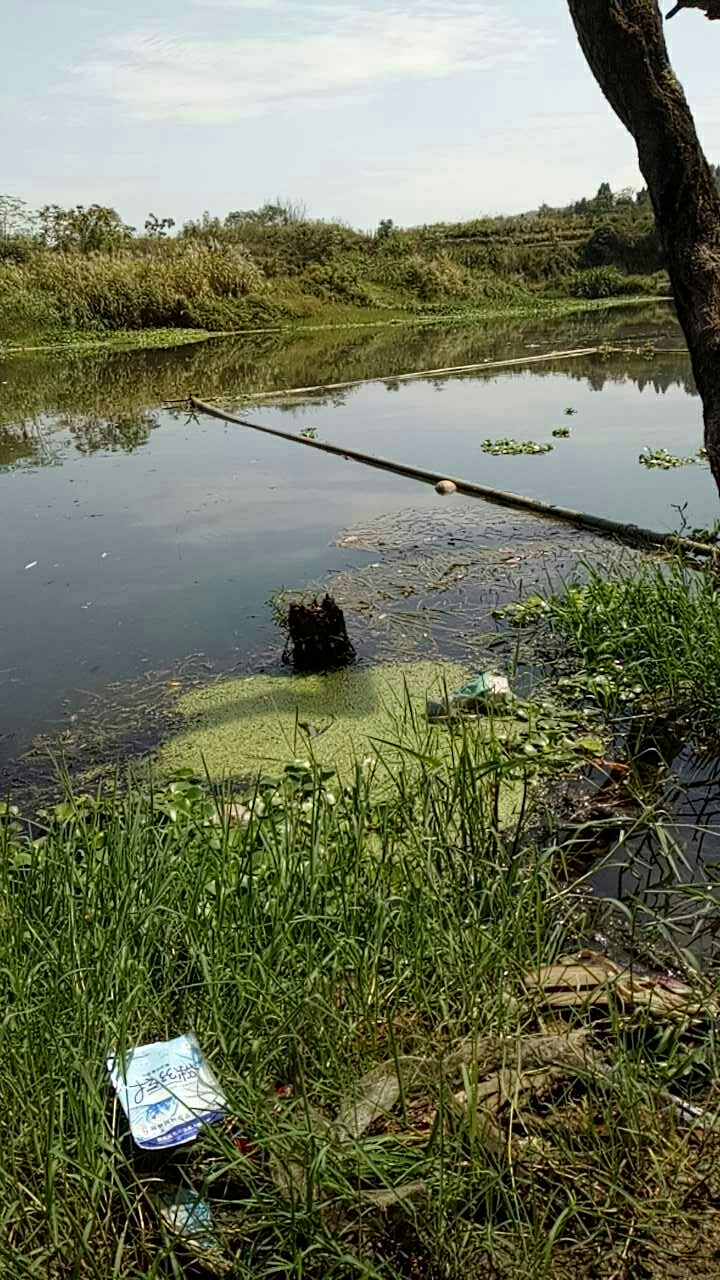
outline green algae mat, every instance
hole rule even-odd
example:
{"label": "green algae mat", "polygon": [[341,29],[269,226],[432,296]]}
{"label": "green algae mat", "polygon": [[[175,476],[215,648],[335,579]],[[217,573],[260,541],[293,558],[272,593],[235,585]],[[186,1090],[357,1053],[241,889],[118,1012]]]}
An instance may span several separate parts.
{"label": "green algae mat", "polygon": [[335,769],[341,777],[349,777],[357,763],[372,754],[389,763],[399,748],[410,752],[434,747],[442,755],[448,752],[449,733],[446,728],[430,729],[425,718],[425,697],[437,698],[460,687],[468,677],[467,669],[455,663],[416,662],[350,669],[316,676],[260,675],[223,681],[180,698],[179,711],[187,725],[161,749],[160,769],[170,772],[189,768],[200,773],[206,769],[211,778],[248,778],[279,773],[291,759],[312,757],[321,767]]}
{"label": "green algae mat", "polygon": [[454,662],[420,661],[349,669],[323,676],[259,675],[221,681],[183,696],[178,704],[182,728],[161,749],[157,763],[163,774],[207,774],[212,781],[252,784],[257,778],[278,779],[290,763],[301,762],[336,772],[340,783],[352,783],[357,765],[369,764],[371,791],[382,793],[402,776],[409,779],[414,771],[434,774],[453,785],[469,768],[473,788],[486,788],[493,805],[493,820],[505,828],[524,811],[528,785],[534,790],[542,778],[573,771],[603,750],[603,744],[575,715],[544,704],[533,707],[519,700],[504,714],[461,716],[452,722],[428,723],[426,701],[441,701],[466,683],[469,670]]}

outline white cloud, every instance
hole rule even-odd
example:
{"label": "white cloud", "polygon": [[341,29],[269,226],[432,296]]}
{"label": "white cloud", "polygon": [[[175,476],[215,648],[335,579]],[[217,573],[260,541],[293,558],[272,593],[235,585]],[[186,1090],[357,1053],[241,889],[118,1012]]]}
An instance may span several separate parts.
{"label": "white cloud", "polygon": [[[218,0],[224,9],[268,9],[245,37],[237,35],[237,21],[226,39],[186,33],[173,36],[151,29],[139,29],[111,38],[76,72],[83,87],[110,100],[127,115],[144,120],[169,120],[212,124],[227,123],[281,106],[312,103],[372,90],[393,80],[441,79],[463,71],[491,69],[501,63],[528,60],[548,39],[480,0],[399,0],[381,5],[367,0],[360,6],[322,1],[300,8],[295,0],[262,0],[251,6],[248,0]],[[272,24],[272,30],[262,29],[263,20]]]}

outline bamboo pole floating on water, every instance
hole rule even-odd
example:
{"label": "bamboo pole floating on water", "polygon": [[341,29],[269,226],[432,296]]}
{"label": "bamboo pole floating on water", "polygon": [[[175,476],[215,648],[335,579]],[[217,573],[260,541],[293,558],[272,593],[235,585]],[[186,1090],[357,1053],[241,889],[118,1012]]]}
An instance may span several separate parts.
{"label": "bamboo pole floating on water", "polygon": [[[425,378],[451,376],[468,372],[481,372],[554,360],[562,360],[600,354],[638,354],[640,348],[596,346],[587,348],[548,352],[496,361],[484,361],[458,366],[453,366],[394,374],[302,387],[261,389],[240,393],[232,399],[254,402],[299,394],[309,394],[333,390],[348,389],[365,385],[410,381]],[[687,348],[662,348],[654,350],[653,355],[687,354]],[[163,407],[187,404],[188,396],[165,400]]]}
{"label": "bamboo pole floating on water", "polygon": [[493,504],[525,511],[544,517],[596,532],[604,536],[614,537],[630,545],[662,547],[698,556],[713,558],[716,551],[712,546],[670,533],[663,533],[558,506],[538,500],[485,486],[441,473],[433,472],[355,450],[316,440],[246,420],[190,394],[189,403],[197,411],[211,417],[335,456],[435,486],[443,481],[450,480],[459,493],[485,500]]}
{"label": "bamboo pole floating on water", "polygon": [[524,356],[497,361],[486,361],[457,366],[450,366],[339,382],[302,387],[286,388],[242,393],[241,399],[257,400],[297,394],[306,394],[323,391],[336,390],[377,383],[402,382],[424,378],[455,375],[466,372],[481,371],[535,363],[548,360],[558,360],[575,358],[596,354],[609,348],[592,347],[590,348],[556,351],[530,356]]}
{"label": "bamboo pole floating on water", "polygon": [[[298,394],[306,394],[357,387],[365,385],[415,380],[430,377],[451,376],[467,372],[478,372],[551,360],[571,359],[603,352],[614,353],[627,350],[625,348],[596,347],[557,351],[496,361],[477,362],[460,366],[453,366],[357,379],[346,381],[302,387],[256,390],[241,393],[233,399],[254,401]],[[187,396],[164,401],[164,408],[187,403]]]}

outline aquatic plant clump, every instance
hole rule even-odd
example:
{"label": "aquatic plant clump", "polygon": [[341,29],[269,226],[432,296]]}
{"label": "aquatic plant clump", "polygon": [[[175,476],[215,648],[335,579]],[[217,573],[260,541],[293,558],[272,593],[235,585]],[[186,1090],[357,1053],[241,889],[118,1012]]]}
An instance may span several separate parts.
{"label": "aquatic plant clump", "polygon": [[572,684],[593,682],[592,693],[614,714],[629,701],[660,698],[691,723],[694,737],[718,741],[717,726],[720,709],[720,614],[717,585],[713,572],[699,572],[678,562],[660,568],[650,564],[631,577],[613,576],[593,571],[584,585],[570,584],[559,594],[544,600],[535,596],[502,614],[516,625],[548,622],[560,640],[569,666],[578,665]]}
{"label": "aquatic plant clump", "polygon": [[552,430],[552,437],[563,439],[569,438],[571,436],[571,432],[570,428],[564,427],[559,427]]}
{"label": "aquatic plant clump", "polygon": [[550,601],[540,595],[532,595],[523,601],[510,604],[494,610],[492,616],[497,619],[508,619],[513,626],[522,627],[532,625],[551,616],[552,610]]}
{"label": "aquatic plant clump", "polygon": [[646,446],[639,455],[639,463],[649,469],[660,469],[667,470],[692,465],[698,461],[698,455],[684,457],[671,454],[667,449],[663,448],[652,450]]}
{"label": "aquatic plant clump", "polygon": [[552,451],[553,447],[550,443],[539,443],[535,441],[518,441],[513,438],[501,438],[494,440],[487,438],[482,443],[482,451],[493,456],[539,455]]}

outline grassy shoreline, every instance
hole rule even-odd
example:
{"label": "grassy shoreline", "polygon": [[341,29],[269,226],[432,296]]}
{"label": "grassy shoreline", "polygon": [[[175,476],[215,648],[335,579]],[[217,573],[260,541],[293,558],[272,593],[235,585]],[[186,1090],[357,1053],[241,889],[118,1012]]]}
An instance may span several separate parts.
{"label": "grassy shoreline", "polygon": [[[548,791],[569,773],[567,725],[553,733],[525,703],[522,735],[507,734],[507,714],[445,728],[441,755],[413,713],[342,781],[313,762],[312,751],[240,794],[191,772],[66,799],[28,830],[15,812],[0,820],[0,972],[6,1012],[0,1044],[0,1081],[4,1103],[0,1201],[6,1207],[0,1264],[29,1280],[141,1280],[194,1276],[197,1268],[246,1280],[271,1273],[311,1280],[458,1280],[468,1275],[497,1280],[664,1280],[669,1274],[714,1280],[720,1235],[715,1024],[720,978],[686,971],[687,981],[614,976],[600,955],[585,956],[586,990],[540,974],[590,940],[599,921],[577,868],[577,841],[539,822]],[[580,723],[588,699],[598,713],[682,693],[690,719],[698,705],[717,708],[720,637],[714,583],[678,567],[669,575],[646,569],[635,586],[600,579],[514,618],[555,627]],[[235,1136],[211,1129],[180,1157],[148,1162],[124,1137],[106,1090],[105,1053],[194,1029],[226,1093]],[[211,1253],[162,1229],[156,1195],[170,1184],[189,1187],[212,1207],[216,1248]],[[711,887],[677,886],[685,910],[712,928],[718,914]],[[648,914],[628,900],[627,937],[647,946]],[[636,796],[649,795],[644,819],[662,825],[664,815],[638,772]],[[657,626],[671,611],[674,632],[659,646]],[[373,781],[385,753],[393,760],[379,791]],[[525,799],[507,808],[507,789]]]}
{"label": "grassy shoreline", "polygon": [[337,223],[308,218],[299,210],[278,205],[219,218],[206,215],[169,237],[156,228],[138,236],[113,210],[100,208],[42,211],[35,226],[30,222],[0,240],[0,340],[13,345],[61,335],[168,329],[214,333],[272,329],[287,325],[425,317],[540,306],[547,299],[597,299],[655,295],[668,289],[661,248],[648,203],[603,193],[603,197],[561,210],[540,209],[533,215],[401,228],[386,220],[371,234]]}

